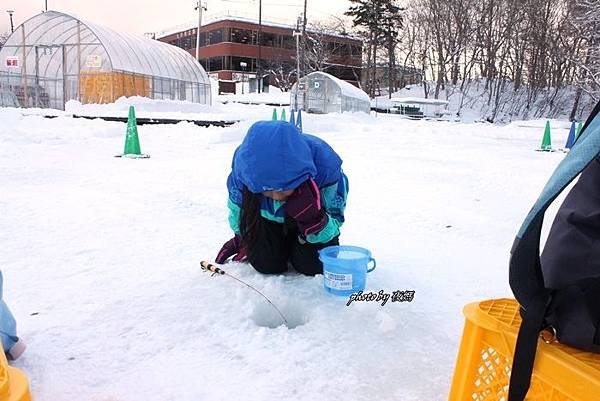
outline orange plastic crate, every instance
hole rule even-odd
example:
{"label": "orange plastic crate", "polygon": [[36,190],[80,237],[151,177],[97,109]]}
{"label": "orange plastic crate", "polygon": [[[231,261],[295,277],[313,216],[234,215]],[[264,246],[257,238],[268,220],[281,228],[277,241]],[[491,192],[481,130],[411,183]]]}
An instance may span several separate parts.
{"label": "orange plastic crate", "polygon": [[0,401],[31,401],[28,381],[24,373],[17,369],[9,366],[1,346],[1,341],[0,344]]}
{"label": "orange plastic crate", "polygon": [[[467,305],[464,309],[466,320],[449,397],[449,401],[506,401],[508,397],[508,386],[512,363],[512,357],[520,324],[519,305],[514,299],[496,299]],[[548,344],[539,340],[531,387],[525,400],[530,401],[600,401],[600,354],[589,353],[556,343]]]}

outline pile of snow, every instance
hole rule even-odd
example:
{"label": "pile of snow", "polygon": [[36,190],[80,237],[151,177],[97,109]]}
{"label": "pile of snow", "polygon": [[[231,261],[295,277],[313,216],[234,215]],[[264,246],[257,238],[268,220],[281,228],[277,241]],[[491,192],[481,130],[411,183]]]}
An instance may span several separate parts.
{"label": "pile of snow", "polygon": [[281,91],[278,87],[270,86],[268,92],[254,93],[248,93],[248,89],[246,85],[245,94],[225,94],[217,96],[217,101],[223,103],[232,102],[236,102],[252,104],[263,104],[290,105],[290,93]]}
{"label": "pile of snow", "polygon": [[[66,103],[65,112],[47,110],[45,114],[67,115],[71,114],[85,116],[112,117],[127,117],[130,105],[135,107],[136,117],[141,118],[158,118],[184,120],[226,120],[224,121],[255,119],[269,116],[272,109],[267,106],[249,108],[241,104],[225,107],[220,103],[215,101],[213,105],[207,105],[183,101],[151,99],[143,97],[136,96],[132,97],[121,97],[116,102],[107,104],[83,104],[72,99]],[[26,114],[39,114],[39,111],[31,111],[27,109]]]}
{"label": "pile of snow", "polygon": [[219,92],[219,84],[218,79],[209,76],[209,79],[211,87],[211,101],[213,105],[216,104],[218,98]]}
{"label": "pile of snow", "polygon": [[202,104],[185,101],[169,100],[153,99],[137,96],[131,97],[122,97],[118,99],[113,103],[103,104],[83,104],[75,100],[68,101],[65,106],[65,111],[74,114],[80,114],[99,115],[116,112],[127,113],[130,105],[136,106],[136,112],[145,113],[159,112],[164,113],[168,112],[187,113],[205,113],[211,111],[211,106]]}

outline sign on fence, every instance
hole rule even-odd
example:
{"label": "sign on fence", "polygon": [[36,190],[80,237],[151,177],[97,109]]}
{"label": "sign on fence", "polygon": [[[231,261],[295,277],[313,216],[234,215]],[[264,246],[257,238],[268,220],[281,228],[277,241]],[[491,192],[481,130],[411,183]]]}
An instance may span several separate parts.
{"label": "sign on fence", "polygon": [[18,68],[19,66],[19,57],[17,56],[7,56],[6,59],[6,67],[11,68]]}
{"label": "sign on fence", "polygon": [[86,62],[86,66],[89,68],[100,68],[102,65],[102,57],[99,55],[95,55],[91,54],[87,56]]}

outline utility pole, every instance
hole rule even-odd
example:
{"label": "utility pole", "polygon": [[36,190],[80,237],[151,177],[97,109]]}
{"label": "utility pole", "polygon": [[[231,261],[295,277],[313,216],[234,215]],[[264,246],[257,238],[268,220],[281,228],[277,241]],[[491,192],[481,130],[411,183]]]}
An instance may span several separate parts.
{"label": "utility pole", "polygon": [[293,33],[296,40],[296,68],[297,78],[295,96],[295,101],[294,108],[297,112],[298,108],[298,93],[300,89],[300,52],[299,39],[302,34],[300,30],[300,17],[298,17],[297,26]]}
{"label": "utility pole", "polygon": [[45,12],[49,11],[48,10],[48,2],[49,1],[45,0]]}
{"label": "utility pole", "polygon": [[301,17],[298,17],[297,22],[297,26],[293,33],[293,35],[296,39],[296,46],[297,76],[297,80],[299,83],[300,75],[300,47],[299,40],[302,35],[301,31],[300,30]]}
{"label": "utility pole", "polygon": [[307,0],[304,0],[303,23],[302,29],[302,33],[303,37],[305,35],[307,20]]}
{"label": "utility pole", "polygon": [[259,23],[257,39],[258,49],[257,69],[257,73],[258,93],[262,93],[262,66],[261,51],[262,21],[262,0],[259,0]]}
{"label": "utility pole", "polygon": [[11,32],[12,34],[14,31],[13,18],[12,18],[14,11],[15,10],[7,10],[7,12],[9,15],[10,20]]}
{"label": "utility pole", "polygon": [[203,9],[207,11],[207,7],[202,5],[200,0],[198,0],[197,5],[194,10],[198,10],[198,22],[197,31],[196,46],[196,50],[195,59],[199,61],[200,39],[200,31],[202,20],[202,13]]}
{"label": "utility pole", "polygon": [[304,0],[303,22],[302,25],[302,66],[304,70],[306,67],[306,58],[305,54],[306,50],[305,47],[306,39],[305,32],[306,34],[307,16],[307,0]]}

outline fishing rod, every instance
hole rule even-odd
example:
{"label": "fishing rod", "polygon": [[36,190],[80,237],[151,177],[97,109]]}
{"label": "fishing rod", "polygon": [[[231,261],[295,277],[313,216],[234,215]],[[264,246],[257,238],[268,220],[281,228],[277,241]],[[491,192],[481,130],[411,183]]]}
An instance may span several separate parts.
{"label": "fishing rod", "polygon": [[286,327],[288,327],[288,321],[279,309],[261,292],[254,287],[236,277],[229,274],[219,267],[214,264],[205,261],[201,261],[200,264],[202,271],[209,271],[213,273],[212,276],[217,275],[224,275],[229,277],[246,286],[254,291],[260,295],[275,309],[282,319]]}

